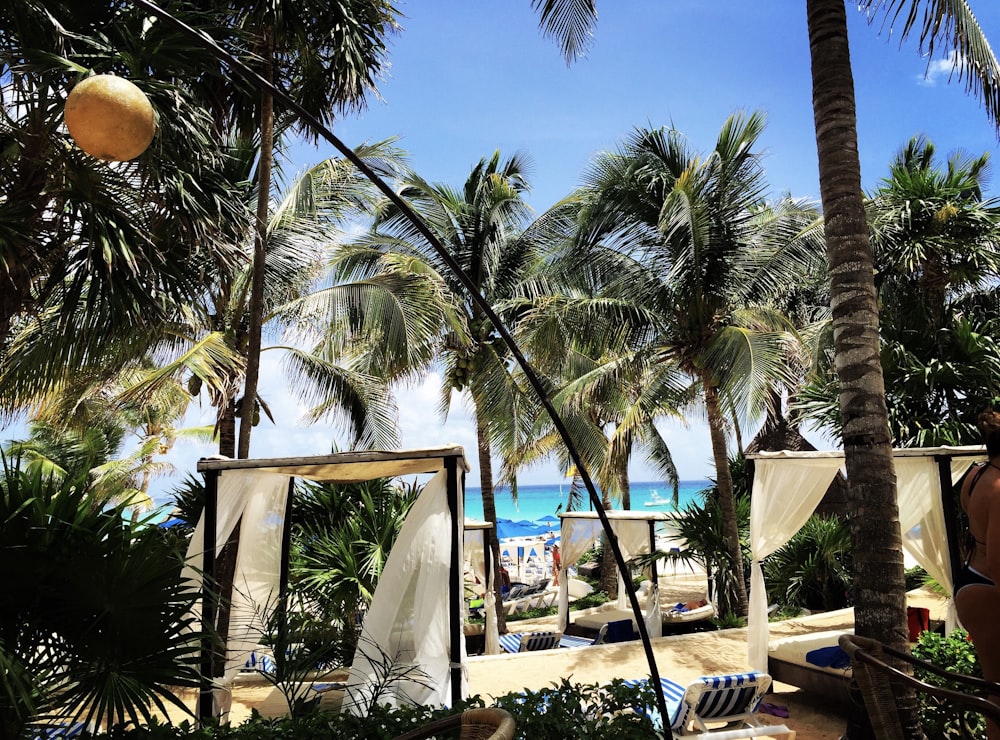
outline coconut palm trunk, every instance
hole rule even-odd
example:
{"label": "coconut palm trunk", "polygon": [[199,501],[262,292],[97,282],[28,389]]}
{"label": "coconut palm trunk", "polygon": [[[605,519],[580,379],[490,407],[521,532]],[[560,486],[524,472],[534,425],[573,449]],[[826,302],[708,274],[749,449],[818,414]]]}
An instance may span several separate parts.
{"label": "coconut palm trunk", "polygon": [[748,610],[748,599],[744,574],[742,552],[739,542],[733,483],[729,463],[724,427],[724,420],[717,390],[708,374],[704,373],[702,377],[706,410],[710,432],[720,507],[728,557],[733,574],[733,593],[719,593],[716,598],[723,599],[730,609],[723,611],[745,616]]}
{"label": "coconut palm trunk", "polygon": [[[266,89],[261,95],[261,142],[258,169],[258,195],[250,302],[248,309],[248,338],[246,375],[240,417],[238,456],[242,460],[249,456],[251,432],[254,420],[260,364],[264,285],[268,218],[270,205],[270,192],[274,142],[274,121],[273,98]],[[273,76],[272,50],[269,31],[265,29],[263,45],[265,50],[263,57],[267,61],[265,74],[269,82]]]}
{"label": "coconut palm trunk", "polygon": [[[841,386],[840,401],[854,548],[855,579],[855,633],[872,638],[906,650],[905,583],[891,442],[879,350],[878,317],[872,255],[863,200],[857,138],[856,113],[845,4],[840,0],[808,0],[808,26],[812,64],[813,100],[819,167],[819,174],[830,273],[836,368]],[[919,733],[919,721],[914,710],[907,720]]]}
{"label": "coconut palm trunk", "polygon": [[489,546],[492,554],[493,578],[493,590],[496,602],[496,608],[498,627],[500,634],[506,632],[505,611],[501,591],[502,583],[499,539],[497,533],[497,518],[492,476],[491,448],[488,429],[486,424],[477,414],[477,440],[480,469],[480,482],[485,520],[493,525],[489,532]]}

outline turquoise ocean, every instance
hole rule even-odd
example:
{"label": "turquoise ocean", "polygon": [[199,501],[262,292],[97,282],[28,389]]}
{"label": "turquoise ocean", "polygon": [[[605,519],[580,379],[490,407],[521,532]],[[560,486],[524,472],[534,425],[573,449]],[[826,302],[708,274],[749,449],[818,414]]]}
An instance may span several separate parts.
{"label": "turquoise ocean", "polygon": [[[531,485],[518,485],[518,501],[514,501],[509,488],[498,488],[495,492],[495,500],[498,519],[534,521],[567,510],[570,486],[568,482],[563,484]],[[670,512],[675,511],[671,501],[672,491],[670,487],[661,482],[631,482],[631,509]],[[700,492],[711,485],[709,480],[680,481],[678,499],[679,509],[684,509],[690,504],[701,505]],[[483,511],[480,487],[466,486],[465,512],[466,518],[483,519]],[[577,508],[584,510],[591,509],[583,489],[583,504]]]}

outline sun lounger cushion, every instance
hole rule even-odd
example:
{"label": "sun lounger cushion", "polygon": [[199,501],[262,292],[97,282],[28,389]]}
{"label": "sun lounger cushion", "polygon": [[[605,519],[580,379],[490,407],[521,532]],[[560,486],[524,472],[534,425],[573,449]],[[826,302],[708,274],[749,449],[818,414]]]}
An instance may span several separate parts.
{"label": "sun lounger cushion", "polygon": [[806,661],[814,665],[839,669],[850,667],[850,659],[847,653],[843,649],[838,646],[832,646],[830,647],[823,647],[806,652]]}
{"label": "sun lounger cushion", "polygon": [[60,724],[47,727],[38,727],[34,729],[35,734],[33,740],[52,740],[66,738],[73,738],[78,737],[83,733],[85,726],[83,722],[73,722],[75,723]]}
{"label": "sun lounger cushion", "polygon": [[704,605],[695,607],[689,607],[681,604],[669,610],[663,614],[662,618],[663,624],[672,623],[676,623],[693,622],[713,618],[716,613],[715,608],[710,602]]}
{"label": "sun lounger cushion", "polygon": [[[769,646],[769,658],[841,676],[851,671],[849,661],[837,660],[836,649],[840,650],[838,643],[840,635],[845,633],[842,629],[825,631],[793,636],[773,640]],[[835,648],[836,650],[824,650],[828,648]]]}

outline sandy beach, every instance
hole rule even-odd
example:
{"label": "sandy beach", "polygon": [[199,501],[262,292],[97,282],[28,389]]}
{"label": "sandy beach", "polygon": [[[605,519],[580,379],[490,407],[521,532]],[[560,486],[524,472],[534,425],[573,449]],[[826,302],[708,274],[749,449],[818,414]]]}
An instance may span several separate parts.
{"label": "sandy beach", "polygon": [[[470,695],[478,694],[487,699],[510,692],[549,687],[565,676],[579,683],[603,683],[615,678],[641,678],[649,675],[642,644],[636,641],[578,649],[561,649],[512,655],[472,656],[467,663]],[[748,671],[746,628],[741,628],[661,637],[652,641],[659,673],[683,684],[704,675]],[[758,713],[764,724],[783,724],[797,733],[797,737],[812,740],[839,740],[846,726],[845,716],[830,708],[824,697],[812,695],[793,686],[775,682],[768,703],[787,708],[789,716],[784,718]],[[288,710],[283,698],[276,689],[258,679],[239,681],[234,688],[230,722],[237,724],[243,722],[255,707],[263,716],[280,716]],[[771,624],[771,640],[787,636],[830,630],[851,630],[853,626],[853,609],[845,609]],[[689,575],[663,578],[661,589],[661,603],[668,604],[704,597],[705,593],[703,576]],[[917,591],[910,594],[909,603],[930,608],[932,619],[944,619],[944,602],[929,592]],[[554,628],[556,617],[509,623],[510,632],[518,632]],[[336,691],[322,695],[321,708],[336,709],[340,700]],[[183,697],[193,707],[195,698],[193,693]]]}

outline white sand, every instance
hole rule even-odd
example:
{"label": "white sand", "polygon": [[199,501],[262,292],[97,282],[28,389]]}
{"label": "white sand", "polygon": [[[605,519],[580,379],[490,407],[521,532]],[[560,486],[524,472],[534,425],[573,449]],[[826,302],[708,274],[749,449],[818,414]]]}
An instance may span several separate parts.
{"label": "white sand", "polygon": [[[470,694],[478,694],[487,699],[510,692],[549,687],[565,676],[579,683],[604,683],[613,678],[640,678],[650,675],[642,644],[636,641],[587,648],[551,650],[525,654],[469,657],[468,665]],[[748,671],[746,628],[662,637],[651,641],[659,673],[683,684],[703,675]],[[760,713],[760,720],[767,724],[784,724],[797,732],[797,737],[812,740],[839,740],[845,727],[845,718],[823,706],[822,697],[810,696],[795,687],[776,682],[767,702],[788,708],[790,717],[784,719]],[[249,717],[251,709],[256,708],[263,716],[278,716],[287,712],[287,705],[279,692],[269,685],[243,683],[235,686],[230,721],[237,725]],[[771,624],[771,638],[836,629],[853,629],[853,609],[845,609]],[[666,577],[661,581],[661,603],[668,604],[705,597],[704,576]],[[929,607],[932,619],[944,619],[944,603],[930,592],[918,591],[910,593],[909,604]],[[509,631],[516,632],[554,628],[555,617],[509,623]],[[337,707],[340,698],[337,691],[323,695],[321,706],[332,709]],[[195,695],[182,694],[188,706],[194,706]],[[174,720],[183,718],[171,711]]]}

